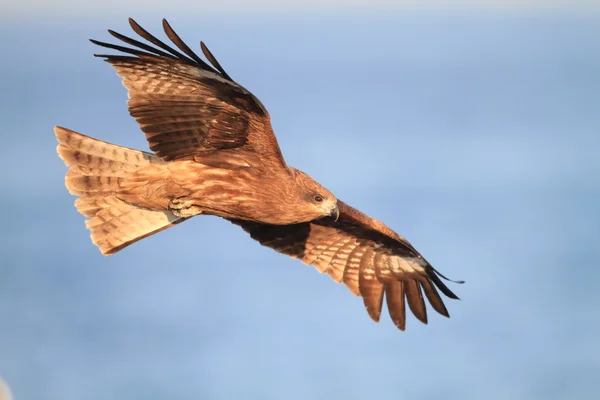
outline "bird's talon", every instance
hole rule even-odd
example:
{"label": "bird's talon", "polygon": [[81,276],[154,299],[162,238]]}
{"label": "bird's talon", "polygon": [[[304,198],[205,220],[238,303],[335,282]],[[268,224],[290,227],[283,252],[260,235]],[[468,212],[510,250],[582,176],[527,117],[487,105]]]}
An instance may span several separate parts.
{"label": "bird's talon", "polygon": [[192,200],[180,198],[173,198],[169,203],[168,207],[176,216],[181,217],[189,217],[201,214],[202,210],[197,206],[195,206]]}

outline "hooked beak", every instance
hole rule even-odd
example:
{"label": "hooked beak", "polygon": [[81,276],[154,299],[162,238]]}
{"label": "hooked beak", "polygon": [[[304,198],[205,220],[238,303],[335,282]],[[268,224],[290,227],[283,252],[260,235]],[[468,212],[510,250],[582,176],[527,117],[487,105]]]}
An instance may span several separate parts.
{"label": "hooked beak", "polygon": [[332,209],[330,213],[330,217],[331,217],[337,222],[339,218],[339,209],[337,205],[337,203]]}

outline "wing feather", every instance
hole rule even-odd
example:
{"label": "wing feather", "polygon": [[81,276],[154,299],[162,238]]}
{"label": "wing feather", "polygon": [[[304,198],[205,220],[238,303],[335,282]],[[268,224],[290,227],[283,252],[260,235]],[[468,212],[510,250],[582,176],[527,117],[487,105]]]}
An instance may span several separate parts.
{"label": "wing feather", "polygon": [[119,51],[125,53],[134,55],[139,56],[153,56],[153,54],[151,53],[141,51],[136,49],[130,48],[123,46],[111,44],[104,42],[99,41],[92,39],[89,41],[96,45],[107,48]]}
{"label": "wing feather", "polygon": [[[155,45],[170,53],[177,58],[183,61],[187,61],[188,60],[185,56],[163,42],[147,31],[143,28],[133,19],[129,17],[129,22],[131,27],[133,31],[146,40]],[[211,68],[206,63],[202,62],[201,65],[206,68]]]}
{"label": "wing feather", "polygon": [[307,264],[315,266],[319,272],[324,273],[328,265],[324,264],[324,258],[323,253],[334,246],[339,236],[337,232],[333,231],[328,232],[324,231],[322,227],[314,227],[316,228],[310,232],[319,231],[323,231],[323,234],[314,234],[315,240],[313,245],[309,248],[307,248],[303,261]]}
{"label": "wing feather", "polygon": [[359,290],[368,314],[377,323],[380,319],[384,292],[383,286],[377,279],[375,270],[374,261],[376,254],[373,250],[369,248],[363,257],[360,265],[359,284]]}
{"label": "wing feather", "polygon": [[355,246],[351,252],[348,257],[348,261],[344,270],[343,277],[342,279],[344,283],[353,294],[360,297],[359,282],[359,278],[360,266],[362,258],[365,252],[365,247],[362,241],[359,245]]}
{"label": "wing feather", "polygon": [[425,324],[428,322],[427,317],[427,313],[425,304],[421,290],[418,281],[414,280],[405,280],[405,291],[406,297],[409,307],[414,315],[418,319]]}
{"label": "wing feather", "polygon": [[357,246],[357,239],[352,237],[343,239],[342,243],[332,258],[327,270],[328,275],[336,282],[338,283],[342,282],[344,274],[345,269],[348,263],[348,259],[351,253]]}
{"label": "wing feather", "polygon": [[377,252],[374,260],[376,275],[377,279],[383,284],[386,284],[391,281],[395,279],[392,274],[390,266],[390,262],[394,262],[387,255],[380,251]]}
{"label": "wing feather", "polygon": [[403,238],[378,221],[367,216],[338,200],[340,216],[337,222],[329,218],[295,225],[272,225],[236,220],[230,220],[250,233],[252,237],[264,245],[314,266],[321,272],[327,272],[335,282],[344,282],[352,293],[363,297],[363,301],[369,315],[376,323],[380,319],[384,295],[389,313],[393,323],[402,331],[406,326],[406,304],[418,320],[424,323],[428,322],[427,311],[423,291],[432,308],[441,315],[448,317],[448,312],[436,288],[450,298],[458,298],[439,278],[440,274]]}
{"label": "wing feather", "polygon": [[[203,53],[213,66],[203,60],[184,42],[167,21],[163,19],[163,28],[167,36],[181,52],[151,34],[130,18],[130,23],[132,30],[149,44],[110,30],[110,35],[132,47],[92,40],[95,44],[127,55],[97,54],[112,65],[128,90],[128,99],[129,112],[136,120],[145,134],[151,149],[161,158],[166,161],[181,159],[197,159],[206,153],[222,150],[237,149],[236,157],[247,153],[248,165],[257,160],[270,167],[286,167],[270,123],[268,112],[259,100],[242,86],[232,80],[206,46],[201,46]],[[224,159],[231,153],[223,152]]]}
{"label": "wing feather", "polygon": [[[436,287],[441,290],[443,294],[450,298],[455,299],[459,299],[459,297],[450,290],[440,279],[436,270],[434,268],[433,274],[431,274],[430,278]],[[461,281],[457,282],[455,283],[464,283]]]}
{"label": "wing feather", "polygon": [[226,72],[220,64],[216,58],[210,51],[206,45],[201,41],[200,43],[202,52],[212,65],[218,70],[228,79],[232,80],[231,78]]}
{"label": "wing feather", "polygon": [[396,327],[403,331],[405,330],[406,324],[405,299],[404,290],[404,281],[393,281],[387,284],[385,293],[386,297],[387,307],[391,318]]}
{"label": "wing feather", "polygon": [[164,30],[170,40],[181,50],[188,56],[201,65],[205,68],[210,68],[203,60],[199,58],[197,54],[190,49],[185,42],[182,41],[182,40],[172,28],[166,19],[162,20]]}
{"label": "wing feather", "polygon": [[434,287],[429,280],[424,279],[419,281],[420,284],[429,302],[434,309],[436,311],[442,315],[447,316],[448,318],[449,314],[444,304],[442,299],[437,291]]}
{"label": "wing feather", "polygon": [[147,52],[156,54],[163,57],[175,59],[172,55],[161,50],[136,40],[127,36],[121,34],[109,29],[108,32],[114,37],[124,42],[147,51]]}

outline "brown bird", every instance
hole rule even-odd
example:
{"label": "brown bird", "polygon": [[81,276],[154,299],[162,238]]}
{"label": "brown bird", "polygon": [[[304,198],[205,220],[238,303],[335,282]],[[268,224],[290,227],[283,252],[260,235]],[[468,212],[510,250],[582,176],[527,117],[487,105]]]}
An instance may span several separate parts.
{"label": "brown bird", "polygon": [[445,316],[450,316],[437,289],[450,298],[458,298],[439,278],[447,279],[432,267],[409,242],[382,223],[347,205],[306,174],[286,164],[272,129],[268,112],[258,99],[229,76],[202,41],[202,52],[211,65],[205,62],[186,45],[164,19],[163,26],[166,34],[179,51],[161,41],[130,19],[131,28],[150,45],[109,30],[110,35],[134,47],[128,47],[91,40],[94,44],[127,54],[116,55],[96,54],[112,65],[128,90],[129,111],[139,124],[154,154],[110,144],[60,127],[55,128],[59,155],[69,168],[66,177],[66,186],[71,194],[80,196],[74,204],[85,217],[93,242],[105,256],[115,253],[137,241],[200,214],[219,216],[241,227],[263,245],[314,266],[337,282],[343,282],[354,295],[362,296],[368,313],[375,322],[379,321],[384,295],[391,318],[399,329],[404,330],[406,322],[405,302],[420,322],[428,323],[423,291],[434,310]]}

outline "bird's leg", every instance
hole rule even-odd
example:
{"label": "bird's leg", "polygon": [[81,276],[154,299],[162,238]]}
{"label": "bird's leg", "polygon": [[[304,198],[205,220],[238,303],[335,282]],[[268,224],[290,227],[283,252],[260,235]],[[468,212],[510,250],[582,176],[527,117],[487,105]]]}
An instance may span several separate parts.
{"label": "bird's leg", "polygon": [[202,213],[202,209],[194,204],[193,200],[183,197],[178,198],[172,198],[169,203],[168,207],[170,211],[174,214],[179,217],[191,217]]}

